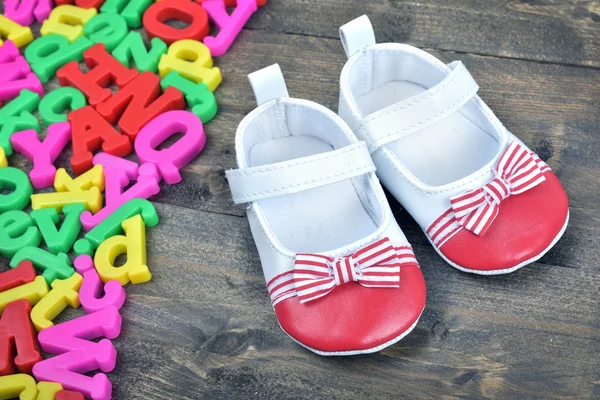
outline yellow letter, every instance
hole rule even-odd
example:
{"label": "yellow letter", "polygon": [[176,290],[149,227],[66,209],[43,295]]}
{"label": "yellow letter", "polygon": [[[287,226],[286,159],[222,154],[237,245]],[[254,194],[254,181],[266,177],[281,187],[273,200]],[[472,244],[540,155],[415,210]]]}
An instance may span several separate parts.
{"label": "yellow letter", "polygon": [[63,280],[55,279],[51,284],[52,290],[39,301],[31,311],[31,319],[38,332],[54,325],[52,320],[69,305],[73,308],[78,308],[80,304],[78,293],[82,283],[82,275],[75,273],[70,277]]}
{"label": "yellow letter", "polygon": [[39,274],[32,282],[16,287],[0,293],[0,313],[3,312],[6,305],[17,300],[24,299],[28,300],[32,306],[38,303],[49,291],[48,285],[44,277]]}
{"label": "yellow letter", "polygon": [[58,169],[56,175],[55,174],[54,186],[57,192],[72,192],[89,190],[93,186],[97,187],[100,191],[104,191],[104,181],[103,166],[99,164],[74,179],[70,177],[64,168]]}
{"label": "yellow letter", "polygon": [[0,47],[3,43],[3,39],[12,41],[16,47],[21,47],[29,43],[33,40],[33,36],[30,27],[24,27],[15,22],[0,14]]}
{"label": "yellow letter", "polygon": [[[104,283],[110,280],[118,280],[123,286],[131,281],[134,284],[146,282],[150,280],[152,276],[146,264],[146,250],[145,227],[142,217],[139,214],[122,222],[122,226],[127,236],[120,235],[111,237],[101,243],[96,252],[94,260],[95,266],[98,273]],[[114,264],[115,259],[122,254],[127,254],[127,261],[123,266],[115,267]]]}
{"label": "yellow letter", "polygon": [[61,214],[63,206],[76,203],[83,203],[87,210],[95,213],[102,208],[103,198],[102,194],[98,188],[94,186],[88,190],[75,192],[55,192],[35,194],[31,196],[31,206],[33,210],[52,207],[53,207]]}
{"label": "yellow letter", "polygon": [[29,375],[23,374],[18,374],[14,375],[0,376],[0,399],[9,399],[18,398],[21,400],[36,400],[38,392],[34,378]]}
{"label": "yellow letter", "polygon": [[220,69],[213,66],[213,60],[211,56],[210,51],[203,43],[193,40],[186,39],[175,42],[169,47],[167,54],[162,55],[159,64],[159,70],[160,76],[164,78],[167,74],[173,70],[177,71],[180,75],[197,83],[203,82],[212,92],[218,87],[222,80]]}
{"label": "yellow letter", "polygon": [[57,392],[63,390],[63,386],[59,383],[51,382],[42,382],[37,383],[37,388],[39,392],[37,400],[54,400]]}
{"label": "yellow letter", "polygon": [[5,153],[3,148],[1,146],[0,149],[0,168],[5,167],[8,165]]}
{"label": "yellow letter", "polygon": [[71,44],[79,37],[83,35],[83,26],[93,17],[97,14],[97,10],[93,8],[86,9],[71,5],[60,5],[53,9],[48,19],[44,21],[40,31],[41,35],[58,34],[66,37]]}

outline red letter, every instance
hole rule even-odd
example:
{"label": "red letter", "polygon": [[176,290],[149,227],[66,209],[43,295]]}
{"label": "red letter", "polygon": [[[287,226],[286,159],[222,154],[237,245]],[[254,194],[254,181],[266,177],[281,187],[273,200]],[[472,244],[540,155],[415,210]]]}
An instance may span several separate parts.
{"label": "red letter", "polygon": [[0,273],[0,292],[2,292],[14,288],[33,281],[35,279],[36,275],[35,271],[31,262],[27,260],[23,261],[15,268],[2,273]]}
{"label": "red letter", "polygon": [[90,70],[86,73],[81,72],[77,62],[70,62],[58,70],[56,74],[62,86],[72,86],[78,89],[85,94],[90,105],[95,106],[110,97],[112,93],[109,87],[110,83],[115,83],[120,89],[137,76],[137,70],[127,68],[108,53],[106,52],[104,44],[99,43],[91,47],[84,52],[84,59],[87,66]]}
{"label": "red letter", "polygon": [[70,161],[74,171],[78,176],[93,167],[93,152],[101,148],[105,152],[116,156],[123,157],[131,153],[132,149],[131,143],[127,137],[121,134],[115,129],[89,105],[69,113],[68,117],[72,130],[72,143],[73,155]]}
{"label": "red letter", "polygon": [[[35,330],[30,320],[31,304],[26,300],[19,300],[7,305],[4,310],[0,322],[0,376],[14,374],[14,367],[12,364],[12,358],[20,373],[31,374],[33,365],[42,360]],[[18,356],[15,357],[14,348]]]}
{"label": "red letter", "polygon": [[[161,38],[168,46],[176,41],[184,39],[192,39],[200,41],[209,33],[209,26],[207,13],[200,5],[186,0],[162,0],[151,5],[146,11],[143,17],[143,24],[147,32],[149,39],[156,37]],[[171,19],[179,20],[188,24],[187,28],[177,29],[165,24],[164,22]]]}
{"label": "red letter", "polygon": [[112,96],[97,106],[97,111],[111,124],[115,124],[118,119],[120,131],[128,137],[133,142],[141,128],[158,115],[170,110],[183,109],[186,105],[182,94],[179,90],[169,87],[161,94],[160,80],[156,75],[147,71],[141,74]]}

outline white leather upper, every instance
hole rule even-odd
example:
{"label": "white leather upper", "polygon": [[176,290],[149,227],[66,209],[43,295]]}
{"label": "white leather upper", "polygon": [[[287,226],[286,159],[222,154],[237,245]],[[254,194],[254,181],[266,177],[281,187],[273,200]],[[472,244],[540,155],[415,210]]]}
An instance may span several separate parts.
{"label": "white leather upper", "polygon": [[[345,65],[341,74],[340,87],[339,115],[348,123],[359,139],[367,141],[377,170],[377,175],[392,194],[397,198],[424,230],[450,207],[449,198],[453,196],[482,186],[494,177],[492,168],[509,143],[517,139],[506,130],[494,114],[476,94],[478,86],[461,62],[456,62],[446,65],[428,53],[409,45],[389,43],[366,46],[356,50]],[[445,145],[421,137],[423,130],[436,124],[436,129],[456,130],[446,118],[455,113],[490,136],[498,148],[494,152],[470,172],[443,184],[430,184],[419,178],[418,173],[407,166],[409,162],[432,147]],[[360,100],[375,90],[380,90],[383,85],[400,81],[426,88],[422,92],[399,101],[390,100],[387,96],[380,96],[369,102]],[[362,42],[348,43],[349,38],[355,37],[350,31],[363,32],[370,28],[368,21],[364,16],[340,28],[344,31],[344,47],[356,48],[362,46]],[[452,146],[461,146],[459,142],[448,145],[447,150],[450,155],[454,150]]]}
{"label": "white leather upper", "polygon": [[[261,93],[285,93],[281,88],[273,91],[262,86],[274,82],[280,86],[283,81],[279,68],[269,68],[254,74],[253,86],[260,106],[246,116],[240,124],[236,133],[236,153],[239,169],[226,172],[235,201],[248,203],[247,213],[250,226],[261,260],[266,282],[293,269],[296,249],[288,248],[278,233],[284,229],[288,234],[286,240],[294,236],[294,226],[281,225],[288,215],[298,213],[292,206],[295,200],[291,196],[314,191],[315,186],[326,187],[342,180],[352,183],[352,195],[360,197],[360,204],[368,211],[376,226],[362,237],[348,242],[330,241],[339,245],[333,248],[315,249],[320,253],[335,257],[348,255],[380,238],[387,237],[397,245],[408,245],[407,240],[394,219],[380,184],[374,172],[375,168],[370,157],[366,144],[359,141],[339,116],[324,107],[309,101],[283,97],[267,98]],[[325,204],[344,210],[347,199],[334,191],[331,196],[317,199],[311,204],[302,204],[312,210],[303,217],[308,220],[314,218],[318,230],[331,237],[345,235],[345,230],[359,225],[352,214],[345,215],[341,226],[325,224],[316,216]],[[277,153],[286,144],[280,140],[294,142],[295,137],[310,143],[314,140],[327,144],[331,150],[264,165],[259,157],[265,154],[272,154],[277,161]],[[297,231],[295,236],[306,235],[305,231]],[[302,252],[312,251],[312,248],[301,248]],[[256,149],[266,145],[263,153]]]}
{"label": "white leather upper", "polygon": [[458,110],[468,102],[477,91],[479,87],[462,63],[458,61],[448,66],[453,71],[439,83],[428,90],[368,115],[362,120],[369,144],[372,152],[386,144],[417,132],[440,121]]}

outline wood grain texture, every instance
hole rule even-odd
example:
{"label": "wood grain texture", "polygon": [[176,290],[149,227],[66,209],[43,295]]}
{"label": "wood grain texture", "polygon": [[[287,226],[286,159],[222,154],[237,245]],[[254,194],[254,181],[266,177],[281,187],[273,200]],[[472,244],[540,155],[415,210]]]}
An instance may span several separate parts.
{"label": "wood grain texture", "polygon": [[[215,60],[225,79],[216,93],[220,112],[206,127],[208,143],[201,155],[183,170],[183,183],[164,187],[154,200],[162,222],[147,232],[148,264],[154,276],[150,283],[128,286],[122,335],[114,342],[118,350],[118,366],[110,375],[116,399],[257,399],[534,398],[600,398],[600,228],[600,68],[599,3],[592,1],[506,1],[428,0],[424,2],[336,0],[272,0],[255,15],[227,54]],[[427,307],[415,331],[398,344],[373,355],[347,358],[321,358],[299,347],[280,330],[270,304],[258,257],[242,207],[233,205],[223,171],[236,166],[233,142],[237,125],[255,105],[246,74],[275,62],[281,64],[291,96],[313,100],[337,111],[338,79],[345,60],[336,27],[366,11],[370,15],[381,41],[404,41],[424,47],[446,62],[461,58],[481,86],[480,94],[506,126],[546,160],[560,178],[570,197],[571,222],[564,236],[544,258],[513,275],[488,278],[472,276],[454,270],[439,257],[411,217],[390,197],[392,207],[420,262],[428,286]],[[32,165],[17,154],[9,162],[28,171]],[[81,310],[66,310],[57,321],[64,321],[81,314]],[[60,166],[68,166],[70,149],[59,158]],[[0,272],[8,268],[7,260],[0,260]],[[48,90],[57,86],[55,79],[47,85]]]}
{"label": "wood grain texture", "polygon": [[404,42],[421,47],[567,64],[600,67],[600,43],[597,35],[600,22],[600,4],[596,1],[560,0],[439,0],[417,1],[396,0],[376,1],[314,0],[299,1],[275,1],[250,23],[250,28],[288,33],[337,38],[337,27],[362,14],[368,14],[373,24],[379,42]]}

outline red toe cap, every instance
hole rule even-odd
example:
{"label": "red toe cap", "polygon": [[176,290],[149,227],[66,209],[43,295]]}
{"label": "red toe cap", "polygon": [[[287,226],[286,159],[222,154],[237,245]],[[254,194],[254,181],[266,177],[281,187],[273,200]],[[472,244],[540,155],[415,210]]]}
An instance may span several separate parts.
{"label": "red toe cap", "polygon": [[425,305],[426,294],[425,283],[420,268],[414,264],[401,267],[400,288],[396,289],[384,288],[367,288],[355,283],[350,283],[339,286],[323,298],[303,304],[295,296],[274,306],[276,314],[282,329],[300,343],[312,349],[327,353],[372,350],[399,337],[416,323]]}
{"label": "red toe cap", "polygon": [[440,248],[441,252],[452,262],[463,268],[480,271],[497,271],[516,267],[540,255],[548,249],[564,227],[568,216],[568,203],[567,196],[560,182],[553,172],[545,173],[546,181],[535,187],[521,194],[510,197],[501,202],[499,214],[485,234],[481,236],[477,236],[466,229],[462,230]]}

